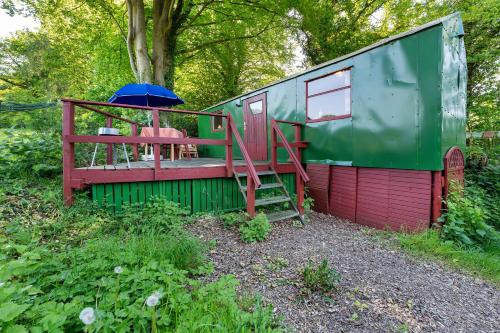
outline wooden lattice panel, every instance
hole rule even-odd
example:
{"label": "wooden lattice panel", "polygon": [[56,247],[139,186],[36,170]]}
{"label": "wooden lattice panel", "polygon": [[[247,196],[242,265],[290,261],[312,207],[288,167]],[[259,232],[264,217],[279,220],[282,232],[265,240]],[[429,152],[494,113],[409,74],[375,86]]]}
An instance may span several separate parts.
{"label": "wooden lattice panel", "polygon": [[451,147],[446,154],[444,158],[444,175],[445,179],[444,186],[444,198],[446,198],[449,192],[451,183],[455,182],[459,187],[464,187],[464,165],[465,163],[463,154],[459,147]]}

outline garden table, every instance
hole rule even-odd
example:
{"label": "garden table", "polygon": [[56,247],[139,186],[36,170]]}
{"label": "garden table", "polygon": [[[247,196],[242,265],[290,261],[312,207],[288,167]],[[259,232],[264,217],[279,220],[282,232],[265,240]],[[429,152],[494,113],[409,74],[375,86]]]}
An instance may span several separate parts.
{"label": "garden table", "polygon": [[[184,136],[182,132],[174,128],[159,128],[159,136],[161,137],[176,138],[183,138]],[[143,137],[154,137],[154,131],[153,127],[143,127],[141,130],[140,136]],[[175,156],[174,149],[174,144],[171,144],[170,154],[170,158],[172,162],[173,161]],[[148,156],[148,144],[145,144],[145,155]]]}

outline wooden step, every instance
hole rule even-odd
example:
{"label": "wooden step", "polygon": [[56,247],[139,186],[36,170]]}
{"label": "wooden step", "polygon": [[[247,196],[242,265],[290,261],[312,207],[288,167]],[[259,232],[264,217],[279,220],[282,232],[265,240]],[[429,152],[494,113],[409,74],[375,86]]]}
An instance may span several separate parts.
{"label": "wooden step", "polygon": [[[269,183],[267,184],[262,184],[260,188],[256,188],[256,190],[270,189],[274,188],[278,188],[282,187],[282,184],[278,183]],[[247,186],[245,185],[241,187],[243,188],[242,189],[246,191],[247,190]]]}
{"label": "wooden step", "polygon": [[[257,171],[257,175],[259,176],[264,175],[274,175],[275,173],[275,172],[270,170],[266,170],[264,171]],[[238,177],[245,177],[247,176],[247,172],[239,172],[234,174]]]}
{"label": "wooden step", "polygon": [[291,200],[288,196],[282,195],[284,196],[277,196],[264,198],[255,200],[255,206],[261,206],[268,205],[285,202],[291,201]]}
{"label": "wooden step", "polygon": [[280,211],[266,214],[267,217],[269,222],[272,222],[279,221],[295,217],[299,217],[299,213],[297,211],[293,210],[287,210],[283,211]]}

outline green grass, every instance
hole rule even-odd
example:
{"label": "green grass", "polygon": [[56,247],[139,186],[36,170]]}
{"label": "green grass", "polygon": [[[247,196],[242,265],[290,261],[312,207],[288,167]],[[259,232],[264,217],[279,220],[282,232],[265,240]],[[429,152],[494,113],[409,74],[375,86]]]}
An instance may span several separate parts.
{"label": "green grass", "polygon": [[[240,303],[235,290],[239,282],[232,276],[223,276],[208,282],[203,277],[212,273],[213,267],[207,256],[209,244],[201,241],[183,227],[192,219],[176,204],[159,199],[152,200],[142,207],[126,207],[121,214],[114,215],[95,206],[85,194],[79,195],[74,206],[66,208],[62,202],[61,179],[48,179],[8,178],[0,176],[0,332],[46,331],[51,332],[101,331],[112,332],[165,332],[212,332],[282,332],[280,321],[273,313],[272,307],[253,297],[244,308]],[[85,327],[79,315],[90,307],[95,321]],[[145,301],[155,295],[157,302],[149,304]]]}
{"label": "green grass", "polygon": [[491,244],[483,248],[467,247],[461,247],[456,245],[449,241],[442,241],[437,230],[429,230],[425,232],[417,234],[397,234],[397,239],[400,247],[412,255],[423,258],[437,260],[451,267],[468,272],[492,282],[495,286],[500,286],[500,248],[499,244]]}

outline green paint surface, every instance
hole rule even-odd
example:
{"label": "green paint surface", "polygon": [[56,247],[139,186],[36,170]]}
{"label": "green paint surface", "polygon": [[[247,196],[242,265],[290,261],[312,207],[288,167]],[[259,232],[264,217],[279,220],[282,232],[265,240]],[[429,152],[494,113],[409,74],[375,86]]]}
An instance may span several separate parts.
{"label": "green paint surface", "polygon": [[[154,196],[178,203],[181,207],[189,209],[191,213],[226,211],[245,209],[246,204],[234,178],[213,178],[211,179],[196,179],[127,183],[105,184],[94,184],[91,188],[93,200],[101,207],[107,207],[110,211],[120,213],[125,205],[143,204]],[[295,173],[278,175],[291,195],[295,193]],[[273,176],[261,176],[260,178],[263,184],[276,182]],[[257,198],[271,194],[273,190],[259,190],[255,193]],[[247,183],[242,178],[243,184]]]}

